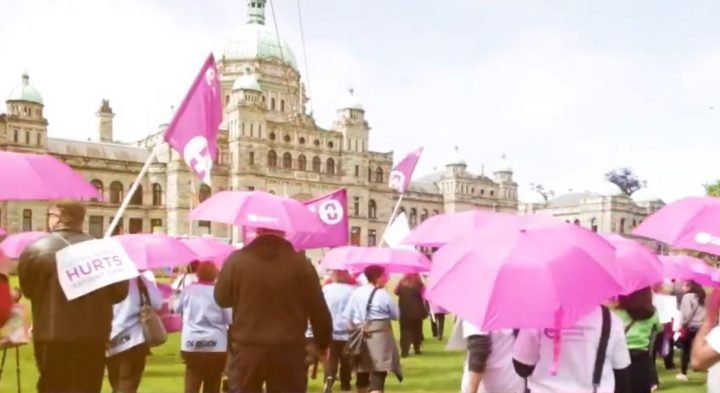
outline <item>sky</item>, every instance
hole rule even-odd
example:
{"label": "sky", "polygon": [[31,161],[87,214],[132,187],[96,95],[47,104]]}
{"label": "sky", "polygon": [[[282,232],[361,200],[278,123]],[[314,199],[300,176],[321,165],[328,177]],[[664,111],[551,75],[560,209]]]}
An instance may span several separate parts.
{"label": "sky", "polygon": [[[564,0],[273,0],[278,31],[294,51],[309,91],[314,115],[321,126],[330,127],[338,104],[351,85],[363,103],[371,129],[371,150],[396,152],[396,159],[419,146],[426,148],[416,174],[426,174],[454,159],[456,145],[472,172],[489,174],[503,164],[503,154],[514,171],[522,200],[538,200],[528,184],[542,184],[556,193],[606,190],[602,175],[613,168],[630,167],[649,185],[645,193],[671,200],[704,192],[701,184],[720,179],[720,26],[720,1],[618,0],[590,1]],[[22,70],[28,70],[31,82],[43,95],[50,136],[84,140],[97,136],[96,112],[103,98],[109,99],[116,115],[114,126],[117,140],[136,141],[169,120],[171,106],[179,103],[209,51],[220,57],[225,43],[245,21],[245,0],[0,0],[0,99],[19,83]],[[301,6],[306,52],[301,37],[297,4]],[[273,23],[271,8],[267,6],[268,25]]]}

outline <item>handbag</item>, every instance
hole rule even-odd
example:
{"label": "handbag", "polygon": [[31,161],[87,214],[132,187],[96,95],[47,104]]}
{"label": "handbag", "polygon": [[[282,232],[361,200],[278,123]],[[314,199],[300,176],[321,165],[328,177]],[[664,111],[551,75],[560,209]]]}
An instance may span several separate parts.
{"label": "handbag", "polygon": [[140,323],[141,323],[146,344],[150,347],[155,347],[164,344],[167,340],[167,333],[162,320],[152,306],[147,289],[141,277],[137,277],[137,283],[140,294]]}
{"label": "handbag", "polygon": [[361,325],[351,332],[343,350],[344,354],[353,358],[359,357],[361,354],[368,336],[367,328],[368,322],[368,318],[372,300],[378,288],[374,288],[369,297],[366,307],[365,321]]}
{"label": "handbag", "polygon": [[28,344],[31,340],[29,311],[27,305],[16,303],[11,306],[10,312],[10,316],[6,323],[0,328],[0,349]]}

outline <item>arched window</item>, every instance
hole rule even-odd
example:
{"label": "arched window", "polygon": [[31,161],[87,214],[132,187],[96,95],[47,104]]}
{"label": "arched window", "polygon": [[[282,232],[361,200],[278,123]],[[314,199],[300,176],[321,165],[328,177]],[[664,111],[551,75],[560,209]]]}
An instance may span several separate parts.
{"label": "arched window", "polygon": [[618,230],[620,234],[626,233],[625,232],[625,218],[623,218],[620,220],[620,224]]}
{"label": "arched window", "polygon": [[433,216],[439,215],[440,214],[438,210],[433,210]]}
{"label": "arched window", "polygon": [[421,223],[428,219],[428,214],[429,214],[427,209],[423,209],[420,217],[420,221]]}
{"label": "arched window", "polygon": [[634,229],[637,225],[637,222],[634,218],[632,221],[632,226]]}
{"label": "arched window", "polygon": [[313,171],[318,173],[321,172],[321,161],[319,157],[315,156],[314,158],[313,156],[312,169]]}
{"label": "arched window", "polygon": [[398,215],[403,214],[407,213],[406,212],[405,208],[404,207],[400,207],[400,209],[398,211]]}
{"label": "arched window", "polygon": [[204,184],[201,184],[199,190],[198,196],[198,200],[201,204],[203,202],[210,197],[212,193],[211,189],[208,185]]}
{"label": "arched window", "polygon": [[120,182],[116,181],[113,181],[110,185],[110,203],[117,204],[121,203],[123,198],[123,195],[124,191],[123,186]]}
{"label": "arched window", "polygon": [[287,143],[291,142],[292,139],[291,138],[289,135],[285,135],[283,140],[285,140],[283,141]]}
{"label": "arched window", "polygon": [[326,172],[329,174],[334,174],[335,172],[335,163],[333,159],[332,158],[328,158],[326,162]]}
{"label": "arched window", "polygon": [[152,186],[152,205],[154,206],[158,206],[162,205],[162,187],[159,183],[154,183]]}
{"label": "arched window", "polygon": [[409,218],[408,216],[408,221],[410,226],[414,226],[417,225],[417,211],[415,208],[411,208],[410,211]]}
{"label": "arched window", "polygon": [[275,151],[271,150],[268,152],[267,159],[267,166],[271,168],[273,168],[277,167],[277,154]]}
{"label": "arched window", "polygon": [[273,110],[274,111],[276,106],[276,102],[275,98],[271,98],[270,103],[270,110]]}
{"label": "arched window", "polygon": [[30,209],[24,209],[22,213],[22,230],[25,232],[32,231],[32,210]]}
{"label": "arched window", "polygon": [[598,227],[597,220],[596,218],[592,218],[590,222],[591,230],[594,232],[598,232]]}
{"label": "arched window", "polygon": [[135,191],[130,200],[130,204],[133,205],[142,205],[143,203],[143,189],[141,185],[138,185],[137,189]]}
{"label": "arched window", "polygon": [[298,169],[304,171],[308,170],[307,169],[307,161],[306,157],[302,154],[301,153],[298,157]]}
{"label": "arched window", "polygon": [[97,179],[93,179],[90,183],[94,186],[97,192],[97,198],[91,198],[91,201],[95,201],[102,200],[104,197],[104,187],[103,182]]}
{"label": "arched window", "polygon": [[285,112],[285,103],[284,99],[281,99],[280,104],[280,110],[281,112]]}
{"label": "arched window", "polygon": [[581,225],[581,223],[579,219],[575,219],[574,222],[575,225]]}
{"label": "arched window", "polygon": [[288,152],[287,152],[283,154],[283,168],[287,169],[291,169],[292,167],[292,157],[290,153]]}
{"label": "arched window", "polygon": [[370,219],[374,219],[377,218],[377,205],[375,201],[376,200],[370,199],[368,203],[368,215]]}
{"label": "arched window", "polygon": [[383,183],[384,181],[384,173],[382,168],[380,167],[378,167],[375,172],[375,181],[378,183]]}

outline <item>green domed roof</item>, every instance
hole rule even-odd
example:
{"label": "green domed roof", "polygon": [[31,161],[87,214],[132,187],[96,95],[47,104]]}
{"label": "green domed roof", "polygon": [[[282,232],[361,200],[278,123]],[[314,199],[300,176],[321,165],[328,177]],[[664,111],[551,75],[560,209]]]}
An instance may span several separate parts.
{"label": "green domed roof", "polygon": [[247,23],[240,28],[237,38],[229,40],[225,45],[224,54],[225,58],[230,59],[275,59],[283,61],[294,69],[298,70],[295,57],[288,44],[283,40],[278,38],[275,30],[265,25],[264,9],[265,5],[265,1],[259,0],[248,1],[248,14]]}
{"label": "green domed roof", "polygon": [[256,78],[248,73],[242,75],[234,82],[232,90],[252,90],[260,92],[262,91],[261,87]]}
{"label": "green domed roof", "polygon": [[362,103],[354,93],[354,89],[348,89],[348,94],[344,97],[340,105],[340,109],[347,109],[364,110]]}
{"label": "green domed roof", "polygon": [[22,78],[21,84],[14,88],[11,92],[9,96],[7,101],[20,101],[33,102],[42,105],[44,104],[40,92],[29,84],[29,77],[27,73],[23,73]]}

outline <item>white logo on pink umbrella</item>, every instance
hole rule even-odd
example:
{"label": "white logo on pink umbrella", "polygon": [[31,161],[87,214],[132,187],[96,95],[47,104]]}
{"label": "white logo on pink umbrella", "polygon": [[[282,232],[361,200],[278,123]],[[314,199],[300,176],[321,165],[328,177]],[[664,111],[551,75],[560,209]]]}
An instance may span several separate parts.
{"label": "white logo on pink umbrella", "polygon": [[254,214],[249,214],[247,217],[248,221],[252,222],[263,223],[276,223],[279,221],[278,218],[274,217],[265,216],[261,216]]}
{"label": "white logo on pink umbrella", "polygon": [[720,246],[720,238],[716,237],[715,238],[712,234],[705,232],[700,232],[698,233],[697,233],[694,239],[696,243],[703,245],[707,245],[710,244]]}

